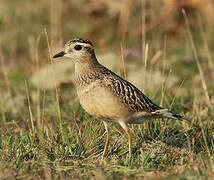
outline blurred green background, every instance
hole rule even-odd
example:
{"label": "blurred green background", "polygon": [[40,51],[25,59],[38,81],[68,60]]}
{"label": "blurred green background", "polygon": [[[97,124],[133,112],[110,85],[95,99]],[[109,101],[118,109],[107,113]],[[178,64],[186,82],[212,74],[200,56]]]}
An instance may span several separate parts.
{"label": "blurred green background", "polygon": [[[213,154],[214,150],[213,141],[213,123],[214,111],[213,107],[214,83],[214,63],[213,59],[214,35],[214,0],[116,0],[51,0],[47,1],[39,0],[0,0],[0,161],[0,179],[26,178],[30,179],[61,178],[125,178],[194,178],[207,178],[213,176]],[[130,81],[138,87],[155,102],[191,119],[193,123],[199,125],[201,129],[197,131],[193,131],[184,124],[173,121],[158,121],[146,123],[145,125],[132,127],[135,147],[134,157],[131,161],[126,157],[127,149],[126,138],[122,131],[114,123],[112,127],[113,131],[112,145],[106,161],[102,164],[101,155],[105,140],[104,128],[101,123],[88,116],[79,105],[74,88],[73,81],[74,68],[72,63],[65,59],[58,62],[52,62],[51,56],[63,48],[65,42],[76,37],[90,39],[94,45],[98,60],[103,64]],[[166,143],[165,139],[169,140],[173,139],[173,143]],[[187,18],[182,14],[182,9],[186,12]],[[157,170],[161,175],[156,175]]]}

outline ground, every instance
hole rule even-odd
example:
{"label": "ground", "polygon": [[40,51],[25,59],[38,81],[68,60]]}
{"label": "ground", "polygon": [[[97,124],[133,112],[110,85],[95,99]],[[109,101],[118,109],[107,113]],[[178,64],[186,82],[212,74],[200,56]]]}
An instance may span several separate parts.
{"label": "ground", "polygon": [[[137,1],[133,5],[131,0],[121,1],[60,1],[56,0],[48,1],[26,1],[2,0],[0,4],[0,30],[1,34],[0,51],[0,179],[143,179],[214,179],[214,166],[213,162],[214,152],[214,115],[213,100],[214,90],[213,56],[214,38],[213,34],[214,22],[214,6],[211,0],[206,0],[203,5],[199,1],[160,0],[157,4],[152,1]],[[51,57],[55,52],[59,52],[66,41],[75,37],[89,38],[93,43],[98,60],[118,74],[129,80],[138,87],[156,103],[172,110],[190,120],[191,124],[181,121],[162,119],[149,121],[142,125],[130,125],[133,142],[133,156],[129,159],[127,138],[125,133],[118,124],[111,123],[111,140],[107,156],[103,161],[102,154],[105,143],[106,134],[102,121],[96,120],[85,112],[80,105],[76,94],[73,79],[74,68],[73,63],[65,59],[58,62],[53,62]]]}

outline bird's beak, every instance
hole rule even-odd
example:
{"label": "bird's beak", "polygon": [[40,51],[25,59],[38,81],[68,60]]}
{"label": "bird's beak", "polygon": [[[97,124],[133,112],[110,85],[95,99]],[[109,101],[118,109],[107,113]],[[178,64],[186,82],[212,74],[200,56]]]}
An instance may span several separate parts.
{"label": "bird's beak", "polygon": [[64,51],[61,51],[61,52],[53,56],[53,58],[57,58],[62,57],[66,54]]}

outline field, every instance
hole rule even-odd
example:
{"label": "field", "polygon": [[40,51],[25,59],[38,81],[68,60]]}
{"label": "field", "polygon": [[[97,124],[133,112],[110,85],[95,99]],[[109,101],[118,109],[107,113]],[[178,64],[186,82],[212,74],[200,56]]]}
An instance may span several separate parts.
{"label": "field", "polygon": [[[0,179],[165,179],[214,179],[214,50],[214,4],[212,0],[152,0],[138,0],[134,3],[130,0],[119,1],[107,0],[79,0],[68,1],[56,0],[45,1],[39,0],[0,0]],[[111,138],[110,147],[106,158],[102,161],[102,154],[105,143],[106,134],[102,121],[96,120],[85,112],[80,105],[74,88],[74,63],[64,58],[59,61],[53,61],[52,56],[63,48],[65,42],[76,37],[88,38],[93,42],[98,60],[115,72],[134,84],[156,103],[190,119],[191,125],[184,122],[168,119],[151,120],[141,125],[130,125],[133,142],[133,156],[129,159],[127,138],[125,133],[118,124],[111,123]]]}

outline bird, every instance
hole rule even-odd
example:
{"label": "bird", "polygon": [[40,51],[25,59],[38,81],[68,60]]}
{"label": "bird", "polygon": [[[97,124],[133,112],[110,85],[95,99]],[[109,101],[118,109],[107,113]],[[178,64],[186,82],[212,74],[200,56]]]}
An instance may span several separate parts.
{"label": "bird", "polygon": [[101,64],[99,62],[96,57],[93,44],[90,40],[79,38],[75,38],[68,41],[65,45],[64,50],[58,53],[53,56],[54,59],[62,57],[65,57],[74,62],[75,68],[75,84],[78,97],[81,105],[86,112],[97,119],[103,121],[106,133],[106,141],[102,155],[103,159],[107,155],[110,139],[109,122],[117,122],[124,129],[128,139],[129,156],[132,157],[132,141],[131,134],[128,127],[128,124],[142,124],[148,120],[158,118],[169,118],[179,120],[189,120],[165,108],[161,107],[156,104],[140,90],[132,84]]}

